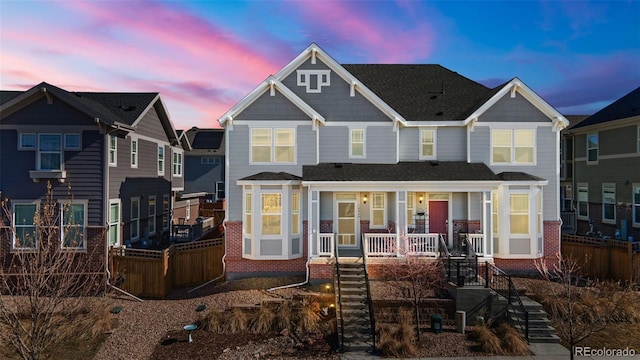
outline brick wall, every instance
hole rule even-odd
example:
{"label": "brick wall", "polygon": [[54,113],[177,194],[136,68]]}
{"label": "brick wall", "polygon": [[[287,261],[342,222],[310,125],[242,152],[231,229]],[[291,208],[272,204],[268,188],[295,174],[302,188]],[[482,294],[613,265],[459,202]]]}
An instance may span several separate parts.
{"label": "brick wall", "polygon": [[544,260],[550,268],[557,262],[556,254],[560,252],[560,242],[561,236],[560,227],[560,221],[544,221],[543,225],[544,247],[544,255],[537,259],[514,259],[494,258],[495,265],[508,272],[537,272],[535,265],[536,260]]}
{"label": "brick wall", "polygon": [[[593,220],[593,231],[600,231],[603,236],[607,236],[614,239],[616,230],[621,230],[621,219],[627,219],[629,223],[627,236],[632,236],[636,242],[640,240],[640,228],[637,227],[633,228],[633,210],[631,206],[621,205],[616,205],[616,224],[610,224],[602,223],[602,205],[599,203],[589,203],[589,218]],[[589,221],[577,219],[577,234],[585,234],[590,230]],[[625,241],[628,239],[620,239]]]}

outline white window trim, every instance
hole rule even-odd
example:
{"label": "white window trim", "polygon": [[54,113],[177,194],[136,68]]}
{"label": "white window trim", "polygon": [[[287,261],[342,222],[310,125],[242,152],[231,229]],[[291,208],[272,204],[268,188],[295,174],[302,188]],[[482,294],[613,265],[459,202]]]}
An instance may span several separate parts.
{"label": "white window trim", "polygon": [[[252,228],[255,221],[252,209],[253,209],[253,193],[250,191],[245,191],[243,197],[243,238],[250,238],[253,231]],[[245,226],[247,225],[245,220],[247,215],[251,215],[251,222],[252,226]],[[243,254],[245,254],[244,247],[244,240],[243,243]],[[251,206],[246,206],[248,202]],[[252,251],[249,252],[252,254]]]}
{"label": "white window trim", "polygon": [[[433,128],[420,128],[419,133],[419,159],[422,160],[432,160],[437,158],[437,129]],[[423,154],[423,132],[425,131],[429,131],[433,132],[433,155],[431,156],[427,156]]]}
{"label": "white window trim", "polygon": [[[38,134],[36,133],[19,133],[18,148],[18,150],[26,150],[33,151],[38,149]],[[24,146],[23,143],[23,135],[33,135],[34,139],[34,146],[32,147]]]}
{"label": "white window trim", "polygon": [[[217,181],[216,184],[216,192],[215,197],[217,202],[218,201],[225,198],[226,196],[224,182],[220,181]],[[221,190],[225,196],[221,197],[220,198],[219,194]]]}
{"label": "white window trim", "polygon": [[[360,158],[358,159],[366,158],[366,129],[362,128],[353,128],[349,129],[349,158]],[[353,152],[353,146],[354,144],[353,139],[353,135],[354,131],[361,131],[362,133],[362,155],[354,155]]]}
{"label": "white window trim", "polygon": [[[122,208],[120,199],[109,199],[109,205],[107,217],[108,223],[108,242],[111,238],[111,227],[115,225],[116,231],[116,241],[114,244],[108,243],[112,246],[121,246],[122,243],[121,238],[121,226],[120,226],[122,219]],[[118,218],[117,222],[113,222],[110,217],[111,213],[111,205],[118,205]]]}
{"label": "white window trim", "polygon": [[40,209],[40,200],[31,201],[33,200],[11,200],[11,208],[12,222],[11,224],[14,230],[12,236],[11,251],[32,251],[36,249],[38,245],[39,240],[38,233],[38,226],[36,222],[36,218],[32,219],[32,225],[31,226],[35,227],[35,232],[34,247],[16,247],[16,235],[18,226],[16,224],[15,213],[16,213],[15,209],[16,205],[36,205],[35,214],[37,214]]}
{"label": "white window trim", "polygon": [[[38,137],[37,144],[38,142],[36,159],[37,165],[37,171],[60,171],[64,169],[63,147],[64,147],[63,140],[63,134],[59,133],[38,133],[37,136]],[[42,169],[41,165],[42,165],[41,159],[42,151],[40,148],[41,142],[39,137],[43,135],[55,135],[60,137],[60,147],[59,151],[60,169]],[[46,153],[52,153],[54,152],[48,151]]]}
{"label": "white window trim", "polygon": [[[65,133],[63,136],[63,140],[64,144],[63,146],[64,150],[81,150],[82,146],[82,138],[80,133]],[[67,143],[67,136],[71,136],[69,135],[73,135],[78,137],[78,146],[68,146]]]}
{"label": "white window trim", "polygon": [[[537,133],[536,128],[503,128],[495,127],[490,129],[490,165],[519,166],[533,166],[537,165]],[[533,134],[533,161],[530,163],[526,163],[516,162],[516,148],[517,148],[515,139],[516,131],[531,131]],[[493,158],[494,148],[494,140],[493,131],[495,130],[506,130],[510,131],[511,138],[510,151],[510,162],[494,162]]]}
{"label": "white window trim", "polygon": [[[148,225],[147,223],[149,237],[150,236],[152,236],[156,234],[157,222],[157,217],[156,219],[157,211],[157,202],[156,195],[151,195],[149,196],[148,205]],[[152,201],[154,203],[153,208],[151,205]]]}
{"label": "white window trim", "polygon": [[[297,132],[295,127],[278,127],[274,128],[251,128],[250,134],[249,147],[250,165],[257,164],[266,165],[275,164],[273,165],[288,164],[295,165],[297,160]],[[270,146],[270,160],[267,162],[258,162],[253,160],[253,130],[269,130],[271,139]],[[276,153],[275,155],[277,145],[276,142],[276,130],[287,130],[292,131],[293,137],[293,160],[290,162],[277,162],[276,159]]]}
{"label": "white window trim", "polygon": [[[640,227],[640,222],[635,222],[635,220],[638,215],[636,212],[640,212],[640,198],[636,204],[635,200],[635,196],[636,192],[640,193],[640,183],[633,183],[632,186],[632,197],[631,201],[632,207],[632,226],[635,227]],[[627,239],[622,239],[625,240]]]}
{"label": "white window trim", "polygon": [[60,235],[60,239],[62,248],[72,250],[86,250],[86,244],[88,212],[88,200],[72,200],[74,201],[62,202],[60,203],[60,207],[62,210],[65,206],[74,205],[83,205],[84,210],[83,213],[84,218],[82,228],[82,245],[75,247],[70,247],[64,246],[64,241],[65,227],[74,226],[76,227],[81,225],[74,224],[68,225],[64,225],[64,215],[61,210],[60,222],[61,220],[60,229],[61,227]]}
{"label": "white window trim", "polygon": [[174,150],[173,154],[172,169],[172,175],[175,177],[182,177],[183,175],[183,165],[184,161],[183,152]]}
{"label": "white window trim", "polygon": [[[131,168],[138,168],[139,158],[138,156],[139,152],[139,140],[136,138],[132,138],[131,141]],[[134,143],[135,145],[135,151],[134,148]]]}
{"label": "white window trim", "polygon": [[[302,202],[301,191],[297,190],[292,191],[291,199],[292,203],[291,210],[291,236],[299,236],[302,231],[301,212]],[[298,203],[296,212],[295,207],[294,197],[297,196]],[[297,218],[298,220],[296,224],[293,220],[293,215],[297,213]],[[297,233],[294,230],[294,226],[297,225]]]}
{"label": "white window trim", "polygon": [[[372,192],[370,201],[370,218],[369,229],[385,229],[388,227],[387,208],[386,210],[387,202],[387,192]],[[374,225],[373,222],[374,214],[373,216],[374,206],[374,198],[376,194],[383,194],[383,204],[382,208],[383,214],[383,224],[379,225]]]}
{"label": "white window trim", "polygon": [[[585,155],[586,157],[586,164],[589,165],[597,165],[599,161],[600,156],[599,155],[599,133],[597,132],[595,133],[591,133],[586,135],[585,141],[586,151]],[[589,160],[589,149],[590,151],[589,142],[589,137],[592,136],[596,136],[597,143],[595,148],[596,152],[596,160]]]}
{"label": "white window trim", "polygon": [[[589,187],[588,183],[579,183],[577,184],[576,195],[576,215],[578,219],[585,220],[589,220]],[[586,203],[587,214],[585,215],[581,215],[580,212],[580,205],[581,201],[580,198],[580,188],[586,188],[586,192],[587,196]]]}
{"label": "white window trim", "polygon": [[[602,194],[602,223],[609,224],[616,224],[617,218],[617,214],[616,191],[616,183],[602,183],[601,196]],[[612,205],[613,205],[613,219],[605,219],[605,188],[613,189],[613,197],[614,197]]]}
{"label": "white window trim", "polygon": [[164,170],[166,163],[166,150],[163,145],[159,144],[158,146],[157,144],[157,161],[156,165],[157,169],[157,174],[160,176],[164,175],[165,171]]}
{"label": "white window trim", "polygon": [[[321,93],[323,86],[330,86],[331,70],[309,69],[311,70],[297,70],[297,86],[304,86],[307,93]],[[310,79],[313,75],[317,76],[316,87],[318,88],[311,88],[311,83]]]}
{"label": "white window trim", "polygon": [[185,202],[185,220],[190,220],[191,216],[191,200],[189,199],[188,198]]}
{"label": "white window trim", "polygon": [[[130,241],[136,241],[140,239],[140,197],[132,197],[130,200],[130,208],[129,237]],[[134,202],[137,202],[137,212],[135,215],[133,210],[134,206],[133,207]],[[134,224],[135,219],[136,236],[132,236],[132,231]]]}
{"label": "white window trim", "polygon": [[[108,154],[108,162],[109,166],[117,166],[117,137],[113,135],[108,135],[107,138],[108,144],[107,142]],[[111,146],[112,139],[114,140],[113,145],[113,149]],[[113,161],[111,155],[111,154],[113,151]]]}
{"label": "white window trim", "polygon": [[[167,194],[163,194],[162,211],[163,218],[163,223],[162,225],[163,231],[169,230],[171,221],[170,212],[171,214],[171,200],[169,195]],[[165,207],[165,202],[168,204],[166,210]],[[166,222],[166,227],[165,225]]]}

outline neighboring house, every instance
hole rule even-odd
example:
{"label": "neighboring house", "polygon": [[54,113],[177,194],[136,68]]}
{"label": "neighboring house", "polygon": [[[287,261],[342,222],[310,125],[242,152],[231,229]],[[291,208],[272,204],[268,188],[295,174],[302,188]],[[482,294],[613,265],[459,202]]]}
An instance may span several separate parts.
{"label": "neighboring house", "polygon": [[205,201],[216,202],[225,198],[224,185],[224,163],[225,158],[224,145],[224,129],[201,129],[194,127],[182,133],[189,142],[192,150],[185,152],[185,171],[183,196],[194,195],[204,198]]}
{"label": "neighboring house", "polygon": [[569,122],[517,78],[491,89],[438,65],[340,65],[316,44],[312,44],[275,75],[269,77],[218,120],[225,129],[226,179],[226,270],[229,278],[308,272],[311,279],[332,278],[332,256],[337,245],[339,256],[359,256],[362,238],[368,256],[395,256],[409,253],[436,256],[440,240],[452,248],[461,233],[467,233],[476,254],[509,270],[534,270],[534,260],[542,258],[554,259],[560,248],[559,177],[559,133]]}
{"label": "neighboring house", "polygon": [[[569,142],[567,146],[572,148],[572,168],[567,167],[567,171],[572,172],[572,177],[567,177],[565,186],[571,186],[573,207],[572,209],[577,219],[575,231],[579,234],[586,234],[591,232],[595,235],[626,240],[632,237],[636,240],[640,239],[640,86],[611,104],[565,131],[564,138]],[[563,216],[563,220],[569,220],[569,215]]]}
{"label": "neighboring house", "polygon": [[[0,189],[3,198],[8,198],[14,216],[12,225],[34,230],[33,216],[47,191],[47,182],[51,183],[54,197],[61,203],[72,196],[73,210],[70,222],[81,228],[82,241],[74,244],[61,243],[75,250],[86,251],[93,245],[104,257],[107,246],[135,245],[139,243],[157,243],[167,238],[170,230],[173,192],[183,190],[183,151],[165,106],[158,93],[70,92],[43,82],[26,91],[0,91]],[[37,240],[25,242],[17,236],[12,239],[2,239],[2,253],[35,248]],[[106,234],[107,243],[91,242],[102,234]],[[67,227],[67,217],[63,217],[61,225]]]}
{"label": "neighboring house", "polygon": [[575,126],[588,117],[588,115],[565,115],[570,125],[561,131],[560,154],[560,207],[562,223],[562,232],[572,234],[576,233],[576,226],[577,226],[575,213],[574,190],[572,181],[573,177],[573,138],[568,133],[569,129]]}

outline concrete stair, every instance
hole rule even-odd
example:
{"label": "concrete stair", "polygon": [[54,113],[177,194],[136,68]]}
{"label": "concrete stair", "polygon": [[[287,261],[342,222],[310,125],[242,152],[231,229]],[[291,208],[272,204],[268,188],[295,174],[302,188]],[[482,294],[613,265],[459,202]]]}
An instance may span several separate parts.
{"label": "concrete stair", "polygon": [[[340,340],[344,337],[343,351],[369,351],[373,349],[373,337],[369,311],[365,269],[363,261],[349,263],[340,263],[338,266],[338,272],[334,278],[334,284],[337,291],[336,296],[336,314],[338,322],[338,335]],[[344,323],[344,327],[340,326]]]}
{"label": "concrete stair", "polygon": [[[555,328],[553,328],[546,312],[541,304],[525,296],[521,296],[520,298],[523,304],[524,308],[529,314],[529,343],[560,343],[561,338],[557,336]],[[525,317],[524,312],[510,308],[507,315],[511,323],[518,330],[524,335],[525,333]]]}

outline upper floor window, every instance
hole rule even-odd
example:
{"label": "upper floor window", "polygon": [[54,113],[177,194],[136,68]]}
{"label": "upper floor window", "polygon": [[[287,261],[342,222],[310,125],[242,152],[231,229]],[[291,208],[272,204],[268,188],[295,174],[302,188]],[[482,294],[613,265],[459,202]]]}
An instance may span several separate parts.
{"label": "upper floor window", "polygon": [[640,183],[633,184],[632,202],[633,210],[633,226],[639,226],[640,228]]}
{"label": "upper floor window", "polygon": [[34,133],[20,133],[19,140],[19,149],[27,149],[32,150],[36,148],[36,134]]}
{"label": "upper floor window", "polygon": [[157,157],[157,167],[158,175],[164,175],[164,146],[160,145],[158,146]]}
{"label": "upper floor window", "polygon": [[64,134],[64,148],[67,150],[80,150],[81,148],[81,139],[80,134],[74,133],[70,134]]}
{"label": "upper floor window", "polygon": [[427,130],[420,130],[420,159],[432,159],[436,157],[436,144],[435,140],[436,136],[436,131],[431,129]]}
{"label": "upper floor window", "polygon": [[306,93],[320,93],[323,86],[330,86],[330,70],[297,70],[297,85],[306,87]]}
{"label": "upper floor window", "polygon": [[252,129],[251,136],[251,162],[256,163],[293,163],[295,160],[295,133],[294,129],[257,129]]}
{"label": "upper floor window", "polygon": [[39,134],[38,163],[38,170],[61,170],[62,158],[62,139],[60,134]]}
{"label": "upper floor window", "polygon": [[14,228],[13,241],[13,249],[32,249],[36,248],[37,242],[37,236],[36,215],[38,207],[37,203],[14,203],[12,207],[12,213],[13,215],[12,224]]}
{"label": "upper floor window", "polygon": [[599,146],[598,145],[598,133],[594,134],[587,135],[587,163],[597,163],[598,159]]}
{"label": "upper floor window", "polygon": [[86,212],[86,203],[66,203],[61,204],[62,212],[62,247],[66,248],[81,249],[85,247]]}
{"label": "upper floor window", "polygon": [[174,152],[173,155],[173,176],[181,177],[182,175],[182,162],[183,154],[178,152]]}
{"label": "upper floor window", "polygon": [[510,129],[494,129],[491,136],[492,148],[492,164],[533,164],[535,161],[535,136],[533,130],[521,129],[512,130]]}
{"label": "upper floor window", "polygon": [[221,158],[217,156],[204,156],[202,157],[201,158],[201,164],[220,164],[221,162]]}
{"label": "upper floor window", "polygon": [[364,129],[350,129],[350,157],[365,157],[365,140]]}
{"label": "upper floor window", "polygon": [[115,136],[111,135],[109,137],[109,153],[108,157],[109,161],[109,165],[113,166],[117,165],[117,139]]}
{"label": "upper floor window", "polygon": [[108,221],[109,229],[109,245],[117,245],[121,244],[120,239],[120,216],[121,218],[120,209],[120,199],[115,199],[109,201],[109,217]]}
{"label": "upper floor window", "polygon": [[375,192],[372,193],[371,210],[371,217],[370,228],[386,228],[387,224],[385,206],[386,194],[382,193]]}
{"label": "upper floor window", "polygon": [[131,167],[133,168],[137,168],[138,166],[138,140],[136,139],[132,139],[131,142]]}
{"label": "upper floor window", "polygon": [[577,214],[578,218],[584,219],[588,219],[589,215],[589,205],[588,200],[589,196],[588,191],[588,183],[579,183],[577,186],[578,193],[577,198],[577,208],[578,212]]}
{"label": "upper floor window", "polygon": [[610,223],[615,223],[616,219],[616,192],[615,183],[602,183],[602,216],[603,222]]}

